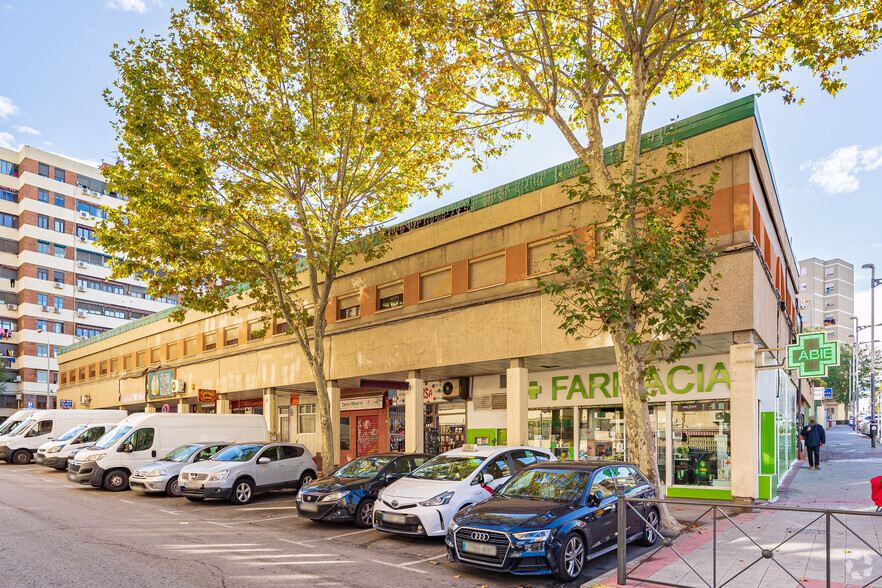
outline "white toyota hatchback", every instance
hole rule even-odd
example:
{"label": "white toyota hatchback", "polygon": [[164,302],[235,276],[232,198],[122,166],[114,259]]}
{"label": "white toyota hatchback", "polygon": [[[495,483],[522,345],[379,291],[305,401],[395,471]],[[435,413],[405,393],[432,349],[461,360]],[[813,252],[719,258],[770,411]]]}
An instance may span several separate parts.
{"label": "white toyota hatchback", "polygon": [[483,501],[492,495],[492,490],[508,480],[512,474],[537,461],[553,461],[556,457],[548,450],[543,448],[466,445],[432,458],[407,476],[396,481],[380,492],[374,507],[374,528],[383,531],[414,535],[443,536],[453,516],[463,508]]}

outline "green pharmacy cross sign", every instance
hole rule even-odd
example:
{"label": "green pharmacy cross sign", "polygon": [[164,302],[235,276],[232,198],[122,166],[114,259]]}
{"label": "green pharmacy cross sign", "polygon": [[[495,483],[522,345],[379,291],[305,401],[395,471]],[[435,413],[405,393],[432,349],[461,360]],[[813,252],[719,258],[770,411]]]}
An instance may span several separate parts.
{"label": "green pharmacy cross sign", "polygon": [[840,361],[838,342],[827,342],[825,333],[817,332],[815,333],[804,333],[798,334],[796,344],[787,346],[786,363],[786,369],[797,369],[799,378],[826,377],[828,367],[839,365]]}

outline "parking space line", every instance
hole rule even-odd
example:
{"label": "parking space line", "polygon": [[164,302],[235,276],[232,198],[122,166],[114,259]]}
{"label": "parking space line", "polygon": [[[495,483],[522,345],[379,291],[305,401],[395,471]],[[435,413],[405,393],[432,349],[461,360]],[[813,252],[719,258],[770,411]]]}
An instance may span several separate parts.
{"label": "parking space line", "polygon": [[301,561],[291,562],[245,562],[246,565],[257,566],[266,566],[273,565],[277,566],[286,565],[316,565],[339,564],[352,564],[358,562],[345,560],[320,560],[318,561],[313,561],[305,562]]}
{"label": "parking space line", "polygon": [[327,540],[331,540],[351,535],[374,531],[373,527],[368,529],[366,529],[340,534],[325,538]]}
{"label": "parking space line", "polygon": [[226,559],[233,561],[252,559],[284,558],[295,557],[329,557],[331,554],[320,553],[322,554],[265,554],[243,555],[235,555],[227,556]]}
{"label": "parking space line", "polygon": [[376,560],[371,560],[377,563],[420,573],[427,573],[426,571],[409,567],[421,563],[432,561],[436,561],[442,558],[446,558],[446,552],[438,556],[426,558],[398,564]]}
{"label": "parking space line", "polygon": [[171,544],[161,545],[160,547],[171,549],[200,548],[205,548],[212,547],[216,548],[229,547],[251,547],[259,545],[254,543],[221,544],[198,544],[190,543],[188,544]]}
{"label": "parking space line", "polygon": [[300,516],[295,514],[296,515],[290,515],[275,517],[252,519],[254,520],[236,521],[223,523],[215,521],[204,521],[209,523],[225,527],[234,525],[249,524],[269,521],[273,521],[291,518]]}
{"label": "parking space line", "polygon": [[136,504],[132,501],[127,500],[123,499],[120,499],[120,503],[121,502],[129,504]]}
{"label": "parking space line", "polygon": [[370,560],[376,563],[389,566],[394,567],[405,570],[424,574],[428,572],[427,571],[414,568],[406,567],[402,567],[398,564],[394,564],[389,562],[385,562],[377,560]]}
{"label": "parking space line", "polygon": [[298,508],[295,506],[282,506],[272,507],[266,506],[268,507],[249,507],[238,509],[244,511],[253,511],[274,510],[295,510]]}
{"label": "parking space line", "polygon": [[212,549],[182,549],[180,551],[186,554],[206,554],[226,552],[234,553],[280,551],[279,549],[271,548],[214,548]]}
{"label": "parking space line", "polygon": [[162,512],[173,515],[177,516],[181,514],[181,513],[176,511],[172,511],[160,509],[160,512]]}

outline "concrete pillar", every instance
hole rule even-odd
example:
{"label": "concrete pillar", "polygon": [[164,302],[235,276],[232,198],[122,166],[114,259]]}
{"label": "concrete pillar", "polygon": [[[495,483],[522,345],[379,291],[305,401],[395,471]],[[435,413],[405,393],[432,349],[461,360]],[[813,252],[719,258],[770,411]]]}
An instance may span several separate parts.
{"label": "concrete pillar", "polygon": [[419,371],[410,371],[407,379],[408,389],[405,393],[405,452],[424,452],[424,382]]}
{"label": "concrete pillar", "polygon": [[270,441],[278,441],[278,409],[276,393],[276,389],[273,387],[263,389],[263,414],[266,421],[270,437]]}
{"label": "concrete pillar", "polygon": [[[327,381],[327,386],[330,408],[330,412],[329,417],[332,425],[334,454],[332,458],[332,466],[340,465],[340,400],[341,390],[337,381]],[[333,467],[323,467],[325,472],[333,471]]]}
{"label": "concrete pillar", "polygon": [[224,395],[218,394],[216,402],[216,414],[231,414],[231,410],[230,401],[224,393]]}
{"label": "concrete pillar", "polygon": [[177,411],[179,414],[182,413],[188,413],[189,411],[189,406],[183,398],[179,398],[178,401],[178,406]]}
{"label": "concrete pillar", "polygon": [[756,499],[758,492],[759,458],[758,458],[760,438],[759,431],[759,412],[755,363],[756,346],[752,343],[731,345],[730,350],[730,374],[731,378],[730,399],[730,440],[732,467],[732,483],[731,488],[733,499]]}
{"label": "concrete pillar", "polygon": [[145,413],[153,413],[157,412],[157,410],[155,406],[149,403],[147,403],[144,410]]}
{"label": "concrete pillar", "polygon": [[510,360],[510,366],[506,373],[507,391],[507,407],[506,411],[507,435],[507,445],[525,445],[527,440],[528,416],[527,412],[529,377],[528,371],[525,366],[523,357]]}

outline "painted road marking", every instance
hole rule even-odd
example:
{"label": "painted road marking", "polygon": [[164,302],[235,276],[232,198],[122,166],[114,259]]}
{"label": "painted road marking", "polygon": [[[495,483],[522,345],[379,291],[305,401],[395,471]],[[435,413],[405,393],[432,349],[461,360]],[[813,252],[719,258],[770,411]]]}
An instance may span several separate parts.
{"label": "painted road marking", "polygon": [[176,511],[172,511],[160,509],[160,512],[162,512],[173,515],[177,516],[181,514],[181,513]]}
{"label": "painted road marking", "polygon": [[303,574],[289,574],[285,575],[255,575],[235,576],[228,578],[234,580],[273,580],[277,581],[290,580],[305,580],[317,578],[315,575]]}
{"label": "painted road marking", "polygon": [[217,548],[213,549],[201,549],[179,550],[187,554],[208,554],[226,552],[234,553],[257,552],[279,551],[278,549],[270,548]]}
{"label": "painted road marking", "polygon": [[338,564],[350,564],[358,562],[343,560],[320,560],[318,561],[313,561],[305,562],[301,561],[291,562],[243,562],[247,565],[256,566],[285,565],[315,565]]}
{"label": "painted road marking", "polygon": [[239,521],[235,521],[223,523],[214,521],[206,521],[206,522],[220,526],[228,527],[232,525],[249,524],[269,521],[273,521],[297,517],[300,515],[294,515],[289,515],[277,517],[272,517],[262,518],[251,520]]}
{"label": "painted road marking", "polygon": [[123,499],[120,499],[120,503],[121,502],[129,504],[136,504],[132,501],[127,500]]}
{"label": "painted road marking", "polygon": [[[335,540],[336,539],[352,535],[374,531],[374,529],[370,528],[367,529],[345,533],[323,538],[301,541],[296,541],[284,538],[280,538],[281,541],[305,547],[311,547],[309,544],[314,542]],[[266,520],[273,520],[271,519],[263,519]]]}
{"label": "painted road marking", "polygon": [[410,566],[431,561],[436,561],[442,558],[446,558],[447,553],[446,552],[438,556],[411,561],[398,564],[376,560],[370,560],[376,563],[420,573],[427,573],[423,570],[408,567]]}
{"label": "painted road marking", "polygon": [[252,547],[260,544],[248,543],[226,544],[195,544],[191,543],[189,544],[171,544],[161,545],[160,547],[171,549],[203,548],[210,547]]}
{"label": "painted road marking", "polygon": [[226,559],[231,560],[262,559],[275,558],[302,557],[329,557],[332,555],[322,553],[320,554],[273,554],[235,555],[227,556]]}

